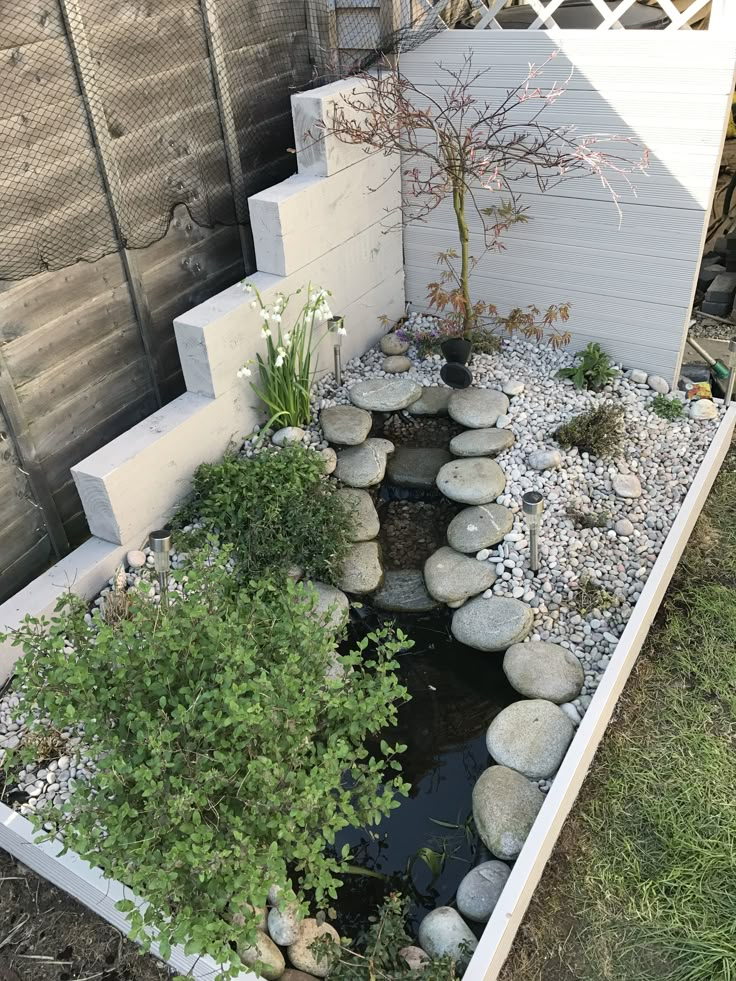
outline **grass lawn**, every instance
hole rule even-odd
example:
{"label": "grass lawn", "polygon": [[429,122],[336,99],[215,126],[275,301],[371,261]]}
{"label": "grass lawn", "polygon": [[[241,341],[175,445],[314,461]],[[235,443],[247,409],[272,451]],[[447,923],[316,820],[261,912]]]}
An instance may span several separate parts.
{"label": "grass lawn", "polygon": [[502,981],[736,981],[736,452],[731,450],[681,562],[655,626],[618,706],[617,712],[530,907],[502,976]]}

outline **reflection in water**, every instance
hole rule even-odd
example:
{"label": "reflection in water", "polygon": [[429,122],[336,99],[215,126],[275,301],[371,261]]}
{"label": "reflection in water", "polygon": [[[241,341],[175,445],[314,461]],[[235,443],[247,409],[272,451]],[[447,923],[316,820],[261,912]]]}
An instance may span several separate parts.
{"label": "reflection in water", "polygon": [[[424,911],[452,900],[460,880],[474,862],[475,840],[466,828],[471,812],[471,794],[474,783],[489,763],[484,734],[493,717],[505,706],[518,699],[502,671],[502,655],[477,652],[455,641],[449,631],[449,614],[445,610],[422,618],[399,618],[400,626],[415,642],[415,648],[401,656],[400,676],[413,698],[399,710],[399,725],[386,734],[387,739],[408,745],[401,759],[404,779],[413,784],[410,796],[375,828],[358,830],[348,829],[337,838],[338,851],[346,841],[352,847],[352,864],[382,873],[385,878],[348,875],[339,894],[337,927],[353,938],[365,920],[393,889],[413,896],[412,916],[420,920]],[[442,872],[435,878],[426,863],[415,858],[419,849],[428,847],[443,857]]]}

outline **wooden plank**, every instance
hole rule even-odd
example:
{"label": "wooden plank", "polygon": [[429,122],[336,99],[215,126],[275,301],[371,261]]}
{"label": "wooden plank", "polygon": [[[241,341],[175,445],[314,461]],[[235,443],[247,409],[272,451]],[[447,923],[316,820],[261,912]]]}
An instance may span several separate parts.
{"label": "wooden plank", "polygon": [[50,561],[52,552],[48,535],[43,535],[32,547],[10,564],[0,568],[0,602],[4,602],[38,575],[47,567]]}
{"label": "wooden plank", "polygon": [[246,15],[241,3],[224,3],[220,0],[220,19],[223,36],[228,52],[265,43],[269,44],[280,38],[298,33],[307,34],[307,18],[304,3],[249,3]]}
{"label": "wooden plank", "polygon": [[98,28],[92,26],[88,40],[98,74],[114,73],[123,81],[133,75],[140,77],[200,61],[208,57],[201,14],[198,10],[191,9],[138,20],[114,20]]}
{"label": "wooden plank", "polygon": [[337,35],[339,48],[369,50],[377,50],[380,44],[381,34],[380,18],[378,10],[365,8],[341,11],[337,11]]}
{"label": "wooden plank", "polygon": [[143,24],[159,16],[177,15],[196,12],[198,8],[197,0],[93,0],[86,4],[84,13],[87,29],[92,33],[97,24],[104,30],[108,24],[117,22]]}
{"label": "wooden plank", "polygon": [[2,7],[2,20],[0,24],[0,51],[64,35],[63,23],[57,7],[46,0],[4,0]]}
{"label": "wooden plank", "polygon": [[[0,105],[4,116],[43,106],[52,106],[58,102],[79,99],[79,91],[68,45],[64,36],[42,41],[16,49],[0,58]],[[53,120],[51,112],[48,117]]]}

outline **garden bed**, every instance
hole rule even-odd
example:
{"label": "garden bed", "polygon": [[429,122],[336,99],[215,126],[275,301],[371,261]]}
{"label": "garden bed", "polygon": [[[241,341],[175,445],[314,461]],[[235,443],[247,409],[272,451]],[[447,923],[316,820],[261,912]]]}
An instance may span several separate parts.
{"label": "garden bed", "polygon": [[[449,390],[441,388],[439,355],[421,358],[412,346],[409,371],[399,372],[399,387],[419,386],[425,396],[397,407],[375,403],[370,429],[368,463],[334,438],[335,455],[319,422],[322,410],[350,404],[352,387],[379,378],[391,394],[398,389],[381,351],[373,351],[346,366],[343,386],[338,390],[329,376],[317,385],[312,425],[290,437],[320,453],[344,485],[375,494],[384,556],[377,582],[370,582],[363,559],[337,583],[355,600],[351,631],[362,637],[370,624],[397,617],[416,647],[401,654],[398,675],[414,699],[399,709],[398,727],[390,732],[408,747],[402,758],[404,775],[414,786],[410,798],[365,835],[360,830],[341,832],[336,845],[350,845],[354,862],[381,876],[347,876],[335,922],[351,936],[391,888],[410,893],[414,926],[424,911],[449,905],[471,863],[484,854],[468,822],[473,786],[488,764],[485,731],[498,712],[519,698],[502,671],[504,643],[485,646],[462,626],[462,609],[503,600],[524,608],[525,630],[515,639],[556,645],[577,657],[582,669],[579,691],[554,712],[567,719],[571,744],[560,767],[528,779],[536,794],[549,794],[510,876],[465,978],[494,977],[522,911],[657,607],[668,576],[712,480],[734,424],[734,413],[711,420],[661,418],[651,411],[659,379],[614,377],[597,393],[578,391],[556,373],[573,362],[573,355],[514,340],[500,354],[474,355],[474,392],[494,392],[501,410],[488,422],[446,417]],[[412,603],[425,562],[443,545],[446,526],[472,501],[441,496],[439,470],[459,458],[448,451],[462,431],[477,439],[490,430],[496,443],[511,444],[493,454],[492,480],[499,468],[504,479],[492,503],[508,515],[509,527],[492,545],[462,550],[473,562],[458,576],[424,576],[432,594],[421,613],[385,600],[396,573],[412,573]],[[125,892],[71,855],[53,859],[53,844],[33,845],[30,825],[24,818],[47,793],[27,794],[39,781],[61,797],[72,790],[68,778],[83,779],[93,772],[94,756],[83,755],[72,775],[73,744],[54,747],[55,758],[7,785],[0,844],[124,928],[125,917],[112,906]],[[576,414],[610,402],[624,408],[624,443],[611,459],[601,459],[558,444],[551,433]],[[545,497],[539,574],[528,570],[528,535],[521,512],[521,494],[536,489]],[[144,555],[124,580],[125,590],[149,576],[152,601],[158,601],[149,559]],[[11,747],[23,731],[7,729],[12,690],[4,695],[0,719]],[[244,445],[245,458],[272,451],[262,432]],[[198,978],[214,974],[214,963],[204,957],[193,970]],[[190,968],[196,961],[174,950],[169,962]],[[187,546],[180,545],[177,566],[186,569]],[[84,736],[70,725],[64,744]],[[67,771],[65,780],[48,779],[50,774]],[[371,545],[371,561],[381,553]]]}

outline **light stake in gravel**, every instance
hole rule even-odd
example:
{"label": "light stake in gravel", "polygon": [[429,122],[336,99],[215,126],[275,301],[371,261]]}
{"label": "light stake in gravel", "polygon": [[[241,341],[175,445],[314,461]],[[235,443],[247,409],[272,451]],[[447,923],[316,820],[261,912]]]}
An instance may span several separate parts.
{"label": "light stake in gravel", "polygon": [[157,530],[149,533],[149,545],[154,557],[154,568],[158,576],[160,588],[160,601],[163,608],[168,610],[168,581],[170,565],[171,535],[169,531],[163,530]]}
{"label": "light stake in gravel", "polygon": [[538,491],[529,491],[522,496],[522,508],[530,535],[530,567],[533,572],[539,571],[539,545],[538,538],[544,506],[544,499]]}
{"label": "light stake in gravel", "polygon": [[725,406],[728,407],[733,397],[734,383],[736,380],[736,338],[732,338],[729,342],[729,351],[727,360],[729,369],[728,379],[724,399]]}
{"label": "light stake in gravel", "polygon": [[336,337],[334,348],[334,375],[336,384],[339,388],[342,384],[342,367],[341,354],[342,330],[345,318],[337,316],[330,319],[328,323],[328,329],[330,333],[334,333]]}

